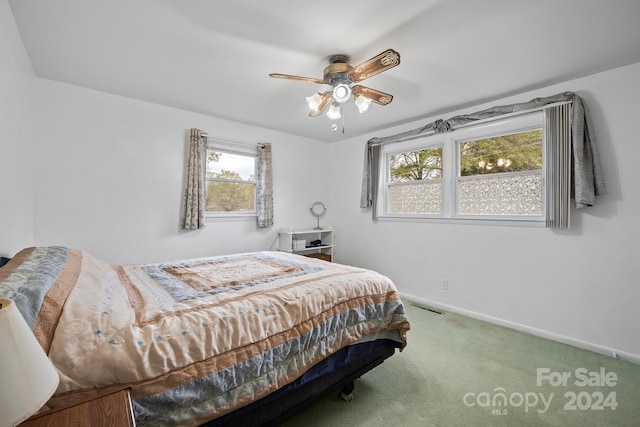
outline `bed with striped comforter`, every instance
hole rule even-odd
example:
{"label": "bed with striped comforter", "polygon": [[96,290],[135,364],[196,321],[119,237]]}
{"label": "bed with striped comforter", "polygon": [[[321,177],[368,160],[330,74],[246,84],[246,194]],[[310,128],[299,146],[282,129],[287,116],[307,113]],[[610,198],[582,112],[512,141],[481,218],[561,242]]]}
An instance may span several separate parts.
{"label": "bed with striped comforter", "polygon": [[137,425],[197,425],[226,414],[265,396],[293,381],[315,364],[343,347],[366,340],[381,337],[398,341],[400,348],[405,345],[409,323],[395,286],[387,277],[373,271],[280,252],[256,252],[142,265],[111,265],[84,252],[65,247],[35,247],[22,250],[0,270],[0,295],[14,301],[59,372],[61,384],[47,407],[62,406],[114,388],[131,387]]}

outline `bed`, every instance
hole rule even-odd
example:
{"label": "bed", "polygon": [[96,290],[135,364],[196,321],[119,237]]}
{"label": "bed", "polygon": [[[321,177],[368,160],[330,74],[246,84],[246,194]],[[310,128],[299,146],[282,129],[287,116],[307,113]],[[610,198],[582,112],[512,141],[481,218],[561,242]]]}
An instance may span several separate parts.
{"label": "bed", "polygon": [[63,246],[25,248],[0,268],[0,296],[13,299],[60,375],[60,385],[45,409],[64,407],[116,388],[129,387],[138,426],[185,425],[275,425],[326,392],[343,387],[343,395],[350,397],[354,380],[406,346],[406,333],[411,328],[396,288],[388,278],[373,271],[282,252],[257,252],[139,265],[111,265],[86,253]]}

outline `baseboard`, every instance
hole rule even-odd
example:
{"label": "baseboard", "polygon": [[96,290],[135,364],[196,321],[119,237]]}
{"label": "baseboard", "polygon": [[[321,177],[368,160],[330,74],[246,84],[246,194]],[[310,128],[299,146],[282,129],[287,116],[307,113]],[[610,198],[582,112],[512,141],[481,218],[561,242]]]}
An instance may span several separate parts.
{"label": "baseboard", "polygon": [[430,300],[407,294],[400,292],[401,297],[405,300],[435,308],[448,312],[454,313],[490,323],[506,327],[533,335],[570,345],[604,355],[637,364],[640,364],[640,355],[626,352],[589,342],[562,335],[499,318]]}

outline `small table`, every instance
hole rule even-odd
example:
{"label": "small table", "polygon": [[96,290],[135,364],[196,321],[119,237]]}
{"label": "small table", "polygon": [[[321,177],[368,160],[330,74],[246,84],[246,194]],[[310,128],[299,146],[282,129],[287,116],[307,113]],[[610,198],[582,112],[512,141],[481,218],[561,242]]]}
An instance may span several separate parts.
{"label": "small table", "polygon": [[123,389],[66,408],[56,409],[38,414],[30,418],[20,425],[20,427],[60,427],[87,426],[98,427],[102,426],[117,427],[122,426],[135,427],[135,421],[130,393],[130,389]]}

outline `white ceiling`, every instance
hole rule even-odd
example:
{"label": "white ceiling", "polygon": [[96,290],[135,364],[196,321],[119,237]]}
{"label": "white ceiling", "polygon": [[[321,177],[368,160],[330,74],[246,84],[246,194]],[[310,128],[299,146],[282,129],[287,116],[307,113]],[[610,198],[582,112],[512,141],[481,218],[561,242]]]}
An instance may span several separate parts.
{"label": "white ceiling", "polygon": [[[330,142],[348,138],[428,116],[436,115],[640,61],[640,0],[269,0],[8,0],[37,76],[62,82]],[[374,104],[365,114],[359,114],[352,104],[345,114],[344,133],[330,131],[331,121],[325,117],[309,118],[304,98],[328,86],[271,78],[267,75],[274,72],[320,78],[331,54],[349,54],[353,66],[388,48],[396,49],[401,55],[401,65],[364,81],[364,85],[395,95],[392,103],[384,107]]]}

